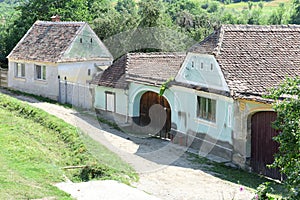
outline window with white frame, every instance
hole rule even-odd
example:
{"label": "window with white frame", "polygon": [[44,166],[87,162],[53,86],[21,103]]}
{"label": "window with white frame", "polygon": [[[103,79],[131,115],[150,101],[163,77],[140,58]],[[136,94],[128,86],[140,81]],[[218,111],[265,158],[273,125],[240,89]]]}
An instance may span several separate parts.
{"label": "window with white frame", "polygon": [[35,78],[38,80],[46,80],[46,66],[42,65],[35,65]]}
{"label": "window with white frame", "polygon": [[115,112],[115,93],[111,92],[105,92],[106,98],[106,110],[111,112]]}
{"label": "window with white frame", "polygon": [[214,122],[216,122],[216,100],[208,98],[197,96],[197,117],[199,117],[199,118]]}
{"label": "window with white frame", "polygon": [[25,76],[25,64],[21,63],[15,63],[15,76],[20,78],[24,78]]}

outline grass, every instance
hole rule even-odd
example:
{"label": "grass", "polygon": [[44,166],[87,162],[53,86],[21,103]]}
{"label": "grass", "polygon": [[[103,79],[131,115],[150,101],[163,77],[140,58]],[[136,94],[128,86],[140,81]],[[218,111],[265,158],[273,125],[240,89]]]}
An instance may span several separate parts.
{"label": "grass", "polygon": [[259,185],[266,182],[270,182],[270,187],[272,187],[274,191],[270,191],[271,196],[277,199],[281,199],[282,197],[286,195],[286,191],[284,188],[283,184],[282,184],[278,182],[267,178],[263,176],[259,175],[255,173],[251,173],[243,170],[227,166],[222,163],[218,163],[211,161],[206,158],[198,156],[199,155],[190,154],[190,157],[192,157],[194,161],[204,166],[203,170],[215,176],[227,181],[241,185],[245,186],[246,188],[250,190],[255,191]]}
{"label": "grass", "polygon": [[60,103],[52,99],[38,95],[28,93],[20,91],[7,88],[2,88],[7,91],[8,91],[8,92],[16,95],[20,95],[34,98],[39,101],[46,102],[54,104],[57,104],[67,108],[72,108],[72,105],[67,103]]}
{"label": "grass", "polygon": [[[123,162],[119,157],[94,141],[84,134],[80,133],[76,128],[55,117],[21,102],[13,98],[0,93],[0,169],[0,199],[32,199],[48,197],[54,197],[57,199],[70,199],[69,195],[57,189],[52,183],[64,181],[64,175],[74,181],[80,181],[92,179],[108,179],[117,180],[127,184],[138,179],[137,174],[128,164]],[[82,165],[87,167],[82,169],[64,170],[61,168],[71,165]]]}
{"label": "grass", "polygon": [[[290,0],[275,0],[271,1],[266,1],[250,2],[252,3],[254,8],[258,8],[260,3],[264,4],[263,5],[263,12],[267,12],[269,13],[275,9],[275,8],[279,7],[280,4],[283,3],[288,6],[290,6],[292,5],[292,1]],[[248,2],[242,1],[237,3],[232,3],[225,5],[224,5],[226,9],[234,9],[240,11],[245,10],[243,9],[248,9]]]}

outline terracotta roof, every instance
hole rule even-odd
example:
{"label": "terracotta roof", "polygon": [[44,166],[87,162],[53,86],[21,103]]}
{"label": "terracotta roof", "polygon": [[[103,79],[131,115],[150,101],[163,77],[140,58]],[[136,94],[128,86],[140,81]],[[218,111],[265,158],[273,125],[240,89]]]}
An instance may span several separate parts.
{"label": "terracotta roof", "polygon": [[125,55],[123,56],[117,60],[109,67],[102,73],[97,74],[91,83],[96,85],[108,87],[125,89],[127,87],[127,83],[125,80],[125,71],[127,60],[127,55]]}
{"label": "terracotta roof", "polygon": [[107,69],[101,74],[95,77],[93,83],[103,86],[119,88],[125,88],[128,82],[134,82],[151,85],[160,85],[172,77],[174,78],[177,74],[183,62],[186,55],[185,53],[128,53],[116,61]]}
{"label": "terracotta roof", "polygon": [[8,57],[12,59],[17,59],[37,61],[48,62],[56,62],[60,60],[65,52],[71,44],[80,30],[87,24],[83,22],[54,22],[36,21],[33,25],[12,51]]}
{"label": "terracotta roof", "polygon": [[217,30],[203,41],[193,47],[188,51],[204,54],[210,54],[214,55],[222,70],[226,81],[230,89],[233,96],[241,98],[244,96],[260,96],[267,92],[268,88],[276,86],[287,76],[291,76],[300,75],[300,25],[267,26],[247,25],[223,25]]}
{"label": "terracotta roof", "polygon": [[137,53],[133,54],[128,54],[128,61],[126,69],[126,80],[129,81],[140,82],[145,84],[156,85],[160,85],[169,79],[176,76],[185,58],[186,53]]}

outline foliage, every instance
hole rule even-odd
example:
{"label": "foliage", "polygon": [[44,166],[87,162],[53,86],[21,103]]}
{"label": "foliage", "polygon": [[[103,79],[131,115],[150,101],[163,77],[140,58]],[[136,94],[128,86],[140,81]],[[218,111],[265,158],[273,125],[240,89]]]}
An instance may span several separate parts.
{"label": "foliage", "polygon": [[289,191],[290,199],[300,199],[300,176],[299,178],[300,170],[300,98],[300,77],[291,78],[287,77],[285,81],[276,88],[270,89],[270,94],[265,97],[275,100],[275,103],[273,103],[273,108],[277,113],[277,118],[273,125],[276,130],[280,130],[280,134],[273,139],[280,144],[279,151],[275,156],[275,160],[272,166],[274,167],[278,167],[281,171],[286,177],[285,183]]}
{"label": "foliage", "polygon": [[269,194],[274,192],[274,190],[271,186],[270,184],[272,183],[268,182],[265,182],[261,184],[257,187],[257,192],[254,198],[252,199],[255,200],[259,199],[266,200],[274,200],[276,199]]}
{"label": "foliage", "polygon": [[293,0],[293,7],[294,9],[290,19],[290,23],[295,24],[300,24],[300,0]]}
{"label": "foliage", "polygon": [[161,85],[160,89],[159,96],[163,96],[163,95],[165,91],[168,87],[170,83],[171,82],[175,79],[172,77],[170,78],[165,82]]}
{"label": "foliage", "polygon": [[[267,8],[268,2],[248,1],[243,1],[240,3],[233,3],[241,1],[232,0],[218,1],[208,0],[204,1],[186,0],[142,0],[138,1],[134,0],[118,0],[114,1],[106,0],[69,0],[63,1],[41,0],[34,0],[9,1],[0,2],[0,4],[0,17],[5,18],[5,22],[0,24],[0,62],[3,64],[7,63],[6,57],[21,38],[36,20],[50,20],[50,17],[56,14],[60,14],[62,21],[88,21],[96,33],[102,40],[109,38],[119,33],[130,31],[134,37],[140,28],[153,27],[158,27],[163,29],[171,29],[189,37],[195,41],[199,41],[203,39],[222,24],[277,24],[300,23],[299,19],[300,5],[298,0],[294,0],[293,7],[288,3],[280,5],[278,8],[271,6]],[[166,46],[162,40],[169,37],[164,33],[159,34],[155,33],[154,38],[160,38],[162,47]],[[157,48],[139,49],[138,48],[134,51],[162,51],[166,48]],[[170,48],[166,51],[174,51],[178,49]],[[8,5],[9,9],[5,9]],[[149,41],[153,39],[149,37]],[[144,37],[142,41],[146,40]],[[1,9],[3,5],[4,9]]]}

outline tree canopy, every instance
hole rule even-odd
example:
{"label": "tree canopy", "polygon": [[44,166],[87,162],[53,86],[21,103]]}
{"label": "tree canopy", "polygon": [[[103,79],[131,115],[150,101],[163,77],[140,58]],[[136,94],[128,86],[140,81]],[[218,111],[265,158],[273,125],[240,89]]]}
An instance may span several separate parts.
{"label": "tree canopy", "polygon": [[101,39],[105,39],[125,31],[133,31],[140,28],[151,27],[168,28],[188,36],[195,41],[200,41],[221,24],[277,24],[300,23],[300,8],[299,0],[294,0],[292,6],[283,3],[279,7],[267,12],[263,12],[264,6],[263,2],[248,2],[246,7],[240,10],[226,8],[225,6],[236,1],[228,0],[213,1],[177,0],[119,0],[115,1],[107,0],[60,0],[56,1],[50,0],[2,0],[0,3],[0,21],[0,48],[0,63],[5,64],[7,55],[36,20],[50,20],[51,16],[58,14],[63,21],[85,21],[89,23]]}

